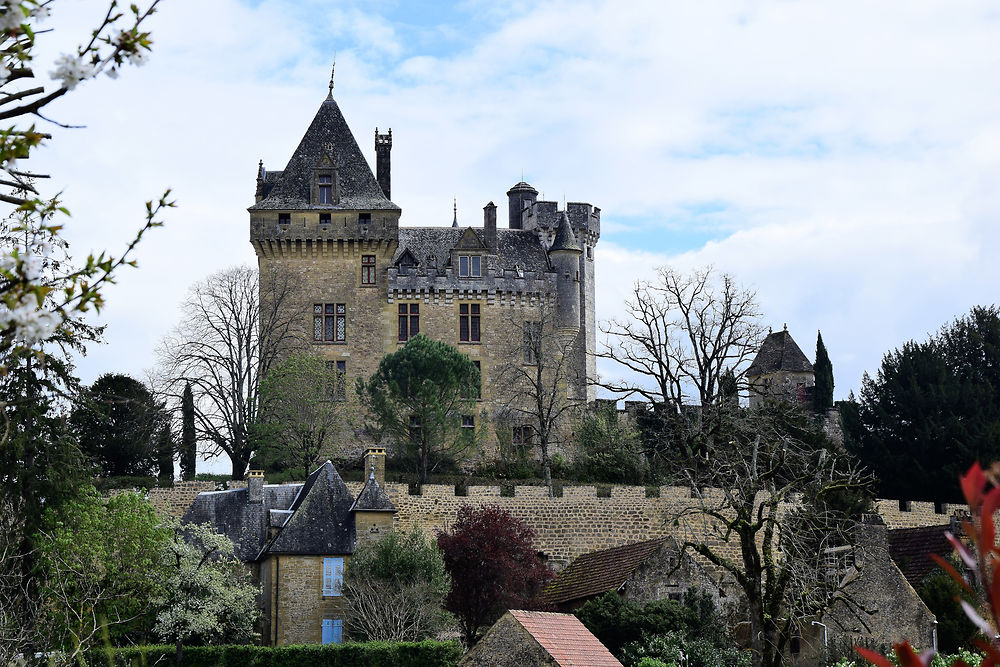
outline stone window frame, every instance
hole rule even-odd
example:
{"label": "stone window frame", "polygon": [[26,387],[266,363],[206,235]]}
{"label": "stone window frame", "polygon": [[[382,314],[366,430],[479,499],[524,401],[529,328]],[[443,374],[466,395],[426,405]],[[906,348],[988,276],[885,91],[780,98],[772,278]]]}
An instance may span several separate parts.
{"label": "stone window frame", "polygon": [[337,557],[324,557],[322,564],[322,593],[323,597],[338,597],[343,595],[343,581],[344,559],[341,555]]}
{"label": "stone window frame", "polygon": [[482,278],[482,255],[476,254],[461,254],[458,256],[459,266],[459,278]]}
{"label": "stone window frame", "polygon": [[525,455],[534,447],[534,436],[535,430],[533,426],[529,424],[521,424],[512,427],[512,444],[518,453]]}
{"label": "stone window frame", "polygon": [[397,338],[397,342],[401,343],[405,343],[411,338],[419,333],[419,320],[420,316],[419,309],[419,302],[398,303],[397,313],[398,317]]}
{"label": "stone window frame", "polygon": [[346,333],[347,307],[345,303],[313,303],[313,336],[312,343],[317,344],[346,344]]}
{"label": "stone window frame", "polygon": [[361,257],[361,278],[360,285],[368,287],[377,285],[376,262],[376,255],[372,254],[363,254]]}
{"label": "stone window frame", "polygon": [[321,205],[333,205],[333,177],[332,173],[319,173],[317,176],[317,203]]}
{"label": "stone window frame", "polygon": [[477,303],[461,303],[459,306],[459,343],[476,344],[480,344],[482,339],[481,316],[481,304]]}

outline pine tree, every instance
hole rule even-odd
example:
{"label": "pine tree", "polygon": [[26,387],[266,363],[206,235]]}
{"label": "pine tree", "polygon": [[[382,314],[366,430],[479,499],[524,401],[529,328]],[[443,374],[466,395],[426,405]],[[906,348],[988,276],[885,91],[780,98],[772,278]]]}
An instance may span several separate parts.
{"label": "pine tree", "polygon": [[817,334],[816,353],[814,365],[815,383],[813,394],[813,401],[814,409],[817,413],[825,414],[827,410],[833,406],[834,379],[832,366],[820,332]]}
{"label": "pine tree", "polygon": [[180,463],[182,480],[188,481],[195,479],[196,469],[196,441],[194,417],[194,407],[193,394],[189,382],[185,387],[182,398],[182,437],[180,451]]}

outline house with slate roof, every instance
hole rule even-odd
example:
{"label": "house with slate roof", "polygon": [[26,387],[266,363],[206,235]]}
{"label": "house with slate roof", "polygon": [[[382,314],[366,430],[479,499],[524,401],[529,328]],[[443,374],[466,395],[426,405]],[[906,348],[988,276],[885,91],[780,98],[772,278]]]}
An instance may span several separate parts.
{"label": "house with slate roof", "polygon": [[261,588],[262,641],[269,645],[342,642],[344,638],[345,606],[342,594],[343,572],[359,541],[391,530],[396,509],[384,489],[384,449],[371,448],[364,457],[369,476],[357,497],[353,496],[330,460],[317,468],[300,484],[266,485],[262,471],[251,471],[246,488],[200,493],[181,520],[185,523],[207,524],[234,542],[236,556],[245,563]]}
{"label": "house with slate roof", "polygon": [[[522,180],[507,193],[507,228],[497,226],[497,205],[485,202],[481,224],[461,223],[453,210],[452,221],[404,220],[402,208],[391,200],[390,157],[394,135],[374,130],[377,175],[373,173],[334,96],[332,80],[330,90],[282,171],[258,165],[255,198],[250,213],[250,237],[263,278],[279,270],[298,277],[301,286],[286,307],[294,309],[301,337],[307,340],[339,380],[331,387],[348,387],[354,377],[372,375],[383,355],[395,351],[418,332],[456,346],[478,365],[482,374],[481,407],[462,421],[485,436],[487,449],[498,441],[494,424],[480,424],[483,413],[498,413],[490,382],[500,361],[510,359],[511,323],[537,322],[544,313],[553,313],[559,331],[573,341],[570,378],[563,390],[579,400],[593,400],[595,389],[587,380],[595,378],[595,248],[600,235],[600,208],[569,201],[562,210],[556,202],[538,200],[538,190]],[[527,424],[509,424],[515,444],[531,447],[534,435]],[[337,390],[339,399],[354,401],[353,392]],[[262,285],[262,304],[269,297]]]}
{"label": "house with slate roof", "polygon": [[815,379],[813,365],[803,353],[788,331],[786,326],[781,332],[769,332],[746,374],[750,385],[750,406],[755,406],[769,398],[773,399],[794,401],[807,406],[811,401]]}

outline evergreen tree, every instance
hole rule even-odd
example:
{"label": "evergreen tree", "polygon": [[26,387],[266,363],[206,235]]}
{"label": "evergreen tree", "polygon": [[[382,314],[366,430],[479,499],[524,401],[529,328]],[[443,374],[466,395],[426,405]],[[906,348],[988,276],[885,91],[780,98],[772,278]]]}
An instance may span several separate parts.
{"label": "evergreen tree", "polygon": [[832,364],[830,360],[820,332],[818,332],[817,337],[815,362],[814,363],[815,385],[813,393],[813,401],[814,411],[820,414],[825,414],[833,405],[834,379]]}
{"label": "evergreen tree", "polygon": [[185,481],[194,480],[196,473],[196,443],[194,406],[193,393],[189,382],[187,383],[183,392],[181,409],[182,413],[182,428],[180,452],[181,479]]}
{"label": "evergreen tree", "polygon": [[162,480],[172,480],[174,471],[174,460],[175,444],[169,423],[165,420],[159,431],[156,442],[157,452],[157,477]]}

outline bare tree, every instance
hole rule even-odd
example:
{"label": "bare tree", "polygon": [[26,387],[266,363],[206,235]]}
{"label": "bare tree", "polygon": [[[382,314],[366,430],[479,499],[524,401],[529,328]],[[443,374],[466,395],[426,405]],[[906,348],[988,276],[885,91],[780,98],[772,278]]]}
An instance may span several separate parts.
{"label": "bare tree", "polygon": [[290,272],[267,268],[261,276],[256,269],[242,266],[222,271],[194,284],[182,308],[184,313],[182,321],[162,342],[158,351],[160,366],[160,384],[175,405],[180,406],[185,385],[189,383],[193,391],[196,432],[206,456],[228,455],[232,462],[233,479],[242,478],[254,449],[250,428],[258,419],[260,381],[280,356],[301,345],[305,309],[296,299],[298,281]]}
{"label": "bare tree", "polygon": [[863,610],[851,600],[849,585],[859,546],[861,521],[870,504],[870,478],[837,449],[822,447],[822,436],[810,427],[808,419],[794,406],[773,404],[747,410],[734,407],[727,410],[726,440],[712,452],[712,466],[683,466],[678,474],[692,490],[692,499],[673,517],[681,531],[682,551],[700,555],[736,584],[746,604],[755,667],[775,667],[782,664],[782,654],[797,622],[818,615],[838,601],[861,620]]}
{"label": "bare tree", "polygon": [[607,337],[598,356],[614,361],[625,368],[630,378],[598,384],[604,388],[621,396],[641,395],[652,403],[672,404],[677,409],[692,398],[702,406],[710,405],[720,397],[720,384],[727,371],[732,370],[737,380],[742,380],[748,363],[757,351],[764,335],[755,291],[742,287],[728,273],[717,274],[710,266],[685,275],[667,267],[659,267],[655,281],[640,281],[635,284],[631,297],[625,303],[628,314],[626,319],[612,319],[602,324],[601,330]]}
{"label": "bare tree", "polygon": [[527,444],[526,432],[537,438],[545,482],[551,496],[552,491],[551,468],[551,447],[561,442],[567,418],[586,403],[586,396],[581,390],[585,382],[574,363],[581,345],[579,329],[559,328],[555,306],[543,301],[531,315],[517,309],[509,313],[507,324],[510,334],[507,338],[507,346],[498,356],[500,363],[495,367],[491,381],[492,393],[499,404],[496,417],[502,424],[506,422],[516,429],[521,429],[520,438],[522,444]]}

